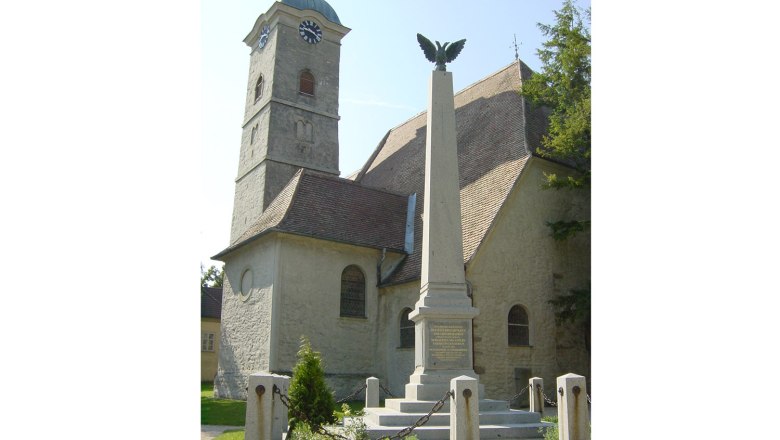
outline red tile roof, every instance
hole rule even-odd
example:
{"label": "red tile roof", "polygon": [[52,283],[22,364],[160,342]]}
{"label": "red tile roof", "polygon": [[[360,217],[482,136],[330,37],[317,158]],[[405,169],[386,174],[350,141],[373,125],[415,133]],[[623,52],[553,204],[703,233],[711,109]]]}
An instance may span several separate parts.
{"label": "red tile roof", "polygon": [[301,169],[292,179],[268,207],[257,222],[229,247],[213,258],[220,257],[268,232],[277,231],[370,247],[403,251],[404,245],[407,196],[361,185],[346,179],[328,176]]}

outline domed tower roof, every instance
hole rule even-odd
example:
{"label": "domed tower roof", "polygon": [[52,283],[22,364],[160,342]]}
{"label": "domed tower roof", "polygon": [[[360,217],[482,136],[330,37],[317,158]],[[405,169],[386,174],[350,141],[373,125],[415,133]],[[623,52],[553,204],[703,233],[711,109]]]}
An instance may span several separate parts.
{"label": "domed tower roof", "polygon": [[300,10],[310,9],[318,12],[324,16],[329,20],[340,25],[342,25],[334,9],[324,0],[281,0],[282,3]]}

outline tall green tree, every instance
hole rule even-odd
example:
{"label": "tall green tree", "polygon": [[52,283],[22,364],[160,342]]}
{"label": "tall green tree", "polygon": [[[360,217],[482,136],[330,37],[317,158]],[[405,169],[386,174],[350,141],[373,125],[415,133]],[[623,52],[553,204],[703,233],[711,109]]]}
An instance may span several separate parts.
{"label": "tall green tree", "polygon": [[224,272],[222,268],[219,268],[213,265],[204,271],[203,265],[201,263],[201,287],[222,287],[224,279]]}
{"label": "tall green tree", "polygon": [[536,52],[542,63],[541,72],[535,72],[529,80],[524,82],[521,92],[533,106],[545,106],[551,109],[548,132],[543,138],[542,145],[537,151],[540,155],[568,163],[575,167],[577,174],[560,180],[556,174],[547,174],[546,187],[560,189],[567,188],[588,189],[590,182],[591,160],[591,55],[590,10],[581,10],[570,0],[565,0],[560,11],[555,11],[556,23],[552,25],[537,23],[540,30],[548,38]]}
{"label": "tall green tree", "polygon": [[[591,163],[591,60],[590,9],[582,10],[575,5],[572,0],[565,0],[560,10],[554,12],[556,19],[554,24],[549,25],[538,23],[538,27],[548,39],[537,52],[542,64],[541,72],[535,72],[529,80],[524,82],[521,93],[535,107],[544,106],[550,109],[548,133],[542,138],[542,145],[536,152],[542,156],[573,165],[575,172],[561,179],[556,173],[545,174],[544,188],[557,190],[590,191]],[[590,352],[590,284],[549,301],[556,308],[556,320],[559,325],[569,322],[582,330],[586,349]],[[565,240],[589,227],[590,218],[571,218],[548,221],[552,237],[556,240]]]}
{"label": "tall green tree", "polygon": [[[290,426],[293,431],[298,423],[305,423],[314,430],[322,425],[336,423],[334,412],[336,408],[334,396],[325,381],[325,375],[320,353],[314,351],[308,339],[302,335],[298,355],[298,361],[294,368],[289,388],[290,412],[289,410]],[[305,421],[296,416],[300,413],[305,414]]]}

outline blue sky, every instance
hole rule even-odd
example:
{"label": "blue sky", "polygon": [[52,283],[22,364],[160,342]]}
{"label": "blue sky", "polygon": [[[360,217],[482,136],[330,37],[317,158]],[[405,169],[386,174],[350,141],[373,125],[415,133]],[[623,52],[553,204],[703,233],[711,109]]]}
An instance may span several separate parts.
{"label": "blue sky", "polygon": [[[541,67],[535,52],[544,39],[536,23],[554,23],[553,10],[560,8],[560,2],[536,0],[492,0],[477,2],[461,0],[438,1],[398,0],[384,2],[344,0],[330,0],[342,23],[351,30],[342,41],[340,71],[340,103],[339,114],[340,170],[344,176],[361,167],[387,131],[426,109],[428,75],[434,66],[425,59],[416,39],[417,32],[440,42],[468,39],[463,52],[447,69],[453,72],[456,92],[511,63],[515,58],[514,38],[518,44],[520,58],[533,69]],[[210,202],[210,210],[204,213],[201,235],[201,259],[206,265],[213,264],[208,258],[228,245],[232,206],[247,82],[250,49],[242,41],[258,17],[274,3],[269,0],[222,2],[204,0],[201,4],[203,113],[202,190]],[[590,7],[590,1],[579,1],[579,6]]]}

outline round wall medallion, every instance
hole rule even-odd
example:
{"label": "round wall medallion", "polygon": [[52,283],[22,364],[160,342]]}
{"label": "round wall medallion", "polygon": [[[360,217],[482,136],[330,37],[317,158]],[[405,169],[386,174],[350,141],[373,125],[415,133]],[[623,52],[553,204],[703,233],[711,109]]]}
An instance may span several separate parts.
{"label": "round wall medallion", "polygon": [[247,300],[251,294],[253,283],[253,274],[251,269],[246,269],[243,273],[241,278],[240,289],[241,300]]}

